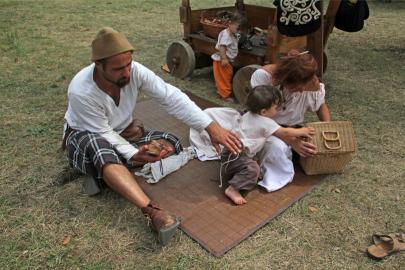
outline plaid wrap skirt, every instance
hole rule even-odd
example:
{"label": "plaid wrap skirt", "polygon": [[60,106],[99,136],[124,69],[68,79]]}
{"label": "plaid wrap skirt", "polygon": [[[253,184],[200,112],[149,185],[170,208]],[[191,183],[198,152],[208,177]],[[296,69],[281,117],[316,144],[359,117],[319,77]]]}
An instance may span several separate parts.
{"label": "plaid wrap skirt", "polygon": [[[65,139],[62,146],[67,150],[67,156],[70,167],[81,172],[81,173],[92,176],[96,179],[101,180],[102,178],[102,169],[105,164],[125,164],[126,161],[107,140],[97,133],[86,131],[79,131],[67,127],[65,134]],[[183,149],[179,139],[175,135],[165,132],[151,130],[145,132],[144,136],[132,144],[138,148],[140,145],[149,143],[152,140],[164,139],[172,144],[177,154],[181,152]]]}

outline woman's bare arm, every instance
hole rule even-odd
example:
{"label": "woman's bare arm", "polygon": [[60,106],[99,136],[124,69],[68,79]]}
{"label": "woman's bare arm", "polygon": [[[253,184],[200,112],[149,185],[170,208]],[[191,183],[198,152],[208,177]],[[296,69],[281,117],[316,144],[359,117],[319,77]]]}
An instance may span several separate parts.
{"label": "woman's bare arm", "polygon": [[330,121],[330,114],[329,109],[326,103],[322,104],[317,112],[316,112],[318,117],[320,121],[324,121],[326,122]]}

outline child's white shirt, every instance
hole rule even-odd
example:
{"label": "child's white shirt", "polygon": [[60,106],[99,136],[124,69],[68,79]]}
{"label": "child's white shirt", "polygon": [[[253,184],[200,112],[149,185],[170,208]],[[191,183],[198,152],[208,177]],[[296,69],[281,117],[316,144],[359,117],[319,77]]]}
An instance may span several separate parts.
{"label": "child's white shirt", "polygon": [[[319,110],[320,106],[325,103],[325,85],[322,83],[320,83],[320,89],[316,91],[291,92],[286,89],[283,90],[284,101],[283,108],[273,118],[277,123],[281,125],[292,126],[304,123],[304,117],[306,112],[309,111],[315,112]],[[272,78],[270,73],[263,69],[257,69],[252,75],[251,80],[251,84],[252,88],[261,85],[272,85]]]}
{"label": "child's white shirt", "polygon": [[[226,54],[229,60],[232,61],[235,59],[238,53],[238,41],[235,35],[230,32],[228,28],[223,30],[219,33],[218,40],[216,44],[215,48],[219,51],[221,45],[222,46],[226,46]],[[212,59],[216,61],[221,61],[221,56],[219,52],[216,52],[216,53],[211,56]]]}
{"label": "child's white shirt", "polygon": [[[259,115],[251,112],[247,112],[242,115],[239,111],[231,108],[210,108],[203,111],[210,117],[210,118],[224,128],[231,130],[238,135],[239,135],[243,145],[245,153],[250,157],[254,157],[263,147],[266,141],[274,132],[280,128],[280,127],[275,121],[270,118]],[[196,148],[197,155],[200,160],[209,160],[218,159],[218,155],[213,147],[208,134],[206,131],[200,132],[191,128],[190,133],[190,144]]]}

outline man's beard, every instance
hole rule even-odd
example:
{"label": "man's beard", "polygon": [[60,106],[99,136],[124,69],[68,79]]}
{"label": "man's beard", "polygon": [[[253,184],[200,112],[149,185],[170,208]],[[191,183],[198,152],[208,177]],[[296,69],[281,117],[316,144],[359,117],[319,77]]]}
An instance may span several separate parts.
{"label": "man's beard", "polygon": [[121,88],[127,85],[130,81],[130,77],[123,77],[119,79],[116,81],[110,79],[110,77],[109,79],[107,75],[103,70],[102,75],[104,78],[105,79],[109,82]]}
{"label": "man's beard", "polygon": [[119,79],[115,82],[115,86],[116,85],[121,88],[128,84],[130,80],[130,78],[128,77],[123,77]]}

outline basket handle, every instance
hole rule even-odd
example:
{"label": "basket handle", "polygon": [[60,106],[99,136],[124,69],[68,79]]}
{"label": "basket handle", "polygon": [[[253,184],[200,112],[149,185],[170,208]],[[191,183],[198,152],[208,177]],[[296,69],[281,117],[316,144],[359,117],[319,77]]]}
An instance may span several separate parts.
{"label": "basket handle", "polygon": [[[324,140],[324,145],[326,149],[331,150],[337,150],[341,148],[342,147],[341,144],[340,135],[338,131],[322,131],[322,136]],[[329,142],[338,142],[338,145],[335,147],[330,146],[328,143]],[[337,134],[336,135],[335,137],[327,137],[327,135],[325,135],[329,133],[333,134]]]}
{"label": "basket handle", "polygon": [[[335,141],[340,140],[340,135],[338,131],[322,131],[322,136],[325,141]],[[332,134],[336,134],[336,136],[331,138],[330,137],[328,138],[326,134],[328,134],[328,133]]]}

